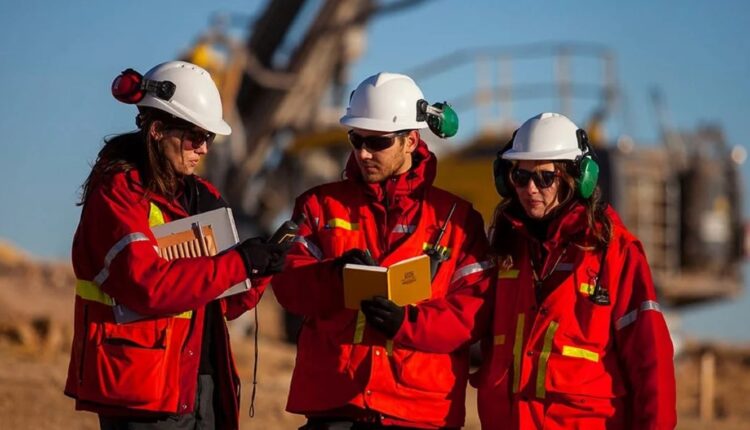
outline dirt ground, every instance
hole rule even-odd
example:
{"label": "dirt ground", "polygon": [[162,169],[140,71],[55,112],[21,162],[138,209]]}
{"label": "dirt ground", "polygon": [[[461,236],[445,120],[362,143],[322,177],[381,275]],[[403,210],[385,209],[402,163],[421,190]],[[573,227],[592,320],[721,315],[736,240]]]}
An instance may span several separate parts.
{"label": "dirt ground", "polygon": [[[71,336],[74,278],[69,265],[62,263],[38,262],[0,240],[0,424],[1,428],[50,430],[54,429],[91,430],[99,429],[95,414],[74,411],[74,402],[62,394],[66,375]],[[750,348],[691,344],[676,362],[677,369],[679,429],[737,430],[750,428],[750,353]],[[295,429],[305,420],[285,412],[284,407],[295,355],[295,347],[284,342],[280,308],[272,294],[266,294],[259,307],[260,351],[255,417],[249,418],[253,363],[252,312],[230,325],[235,356],[242,381],[241,429]],[[714,403],[716,418],[709,422],[701,421],[698,416],[700,357],[707,351],[713,351],[716,358],[716,395]],[[468,389],[466,429],[479,429],[474,390]]]}

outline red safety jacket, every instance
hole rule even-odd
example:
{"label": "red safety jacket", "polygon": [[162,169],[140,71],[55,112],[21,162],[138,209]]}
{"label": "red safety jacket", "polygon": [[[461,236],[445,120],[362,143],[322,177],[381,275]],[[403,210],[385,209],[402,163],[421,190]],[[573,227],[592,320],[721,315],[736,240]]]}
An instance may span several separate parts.
{"label": "red safety jacket", "polygon": [[[76,409],[92,411],[107,416],[146,416],[156,414],[182,414],[192,412],[194,407],[203,334],[205,305],[229,287],[247,278],[246,270],[238,251],[230,251],[214,256],[167,261],[159,257],[155,249],[156,241],[149,227],[189,215],[180,205],[159,195],[145,197],[138,173],[131,171],[114,175],[110,182],[94,187],[84,206],[72,249],[73,268],[77,278],[74,324],[74,336],[65,393],[76,399]],[[215,376],[221,411],[219,428],[234,429],[238,427],[239,381],[232,358],[226,324],[221,322],[214,336],[216,359]],[[256,305],[264,289],[261,281],[258,287],[220,301],[224,316],[230,320]],[[114,322],[114,304],[121,304],[138,313],[154,317],[123,324]],[[207,182],[196,178],[204,188],[218,198],[218,192]]]}
{"label": "red safety jacket", "polygon": [[[608,208],[606,214],[612,220],[613,234],[601,272],[602,248],[596,247],[587,226],[585,208],[577,203],[550,223],[546,241],[541,244],[526,230],[526,225],[507,213],[497,227],[505,249],[497,250],[499,269],[492,336],[484,345],[484,361],[480,371],[472,376],[472,384],[478,387],[478,408],[483,429],[673,429],[676,424],[675,385],[672,345],[667,327],[656,298],[648,264],[640,243],[623,225],[613,209]],[[595,304],[591,299],[598,276],[610,299],[611,304]],[[531,255],[543,256],[541,245],[546,253],[545,262],[534,277]],[[537,280],[544,300],[538,304],[535,294]]]}
{"label": "red safety jacket", "polygon": [[[494,271],[486,255],[487,243],[481,216],[469,203],[432,185],[436,169],[436,158],[421,141],[414,154],[414,165],[410,171],[379,184],[364,183],[352,154],[347,165],[347,179],[311,189],[297,199],[295,212],[308,216],[288,256],[285,271],[273,277],[272,283],[278,301],[291,312],[305,317],[298,341],[297,356],[287,407],[288,411],[301,414],[346,416],[374,414],[385,424],[397,424],[430,428],[463,425],[465,412],[464,400],[469,368],[468,345],[484,329],[478,323],[488,320],[491,298],[487,297]],[[367,325],[363,313],[344,308],[342,278],[333,260],[351,248],[367,249],[382,267],[421,254],[431,247],[453,204],[457,207],[438,246],[448,247],[450,258],[441,265],[432,283],[432,298],[415,306],[418,311],[415,321],[407,317],[392,342]]]}

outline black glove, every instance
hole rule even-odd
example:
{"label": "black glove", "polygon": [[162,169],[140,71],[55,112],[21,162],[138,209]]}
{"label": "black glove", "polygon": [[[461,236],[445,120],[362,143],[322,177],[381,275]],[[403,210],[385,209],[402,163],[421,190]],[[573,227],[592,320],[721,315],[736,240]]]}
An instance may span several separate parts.
{"label": "black glove", "polygon": [[372,257],[369,253],[361,249],[354,248],[347,251],[335,260],[335,264],[342,269],[346,264],[357,264],[362,265],[377,266],[378,264]]}
{"label": "black glove", "polygon": [[244,263],[247,270],[248,276],[263,276],[281,272],[284,266],[285,259],[286,255],[290,248],[290,244],[285,242],[281,244],[267,243],[260,237],[255,237],[244,241],[236,247],[242,257]]}
{"label": "black glove", "polygon": [[385,335],[387,338],[392,339],[396,334],[403,323],[405,316],[406,308],[398,305],[384,297],[377,296],[370,300],[363,300],[361,303],[361,309],[365,316],[367,323]]}

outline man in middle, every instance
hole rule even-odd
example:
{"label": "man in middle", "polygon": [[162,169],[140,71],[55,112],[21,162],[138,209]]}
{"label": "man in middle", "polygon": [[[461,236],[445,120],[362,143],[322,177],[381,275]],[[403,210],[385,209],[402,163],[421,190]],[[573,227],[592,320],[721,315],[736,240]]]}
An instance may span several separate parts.
{"label": "man in middle", "polygon": [[[437,161],[420,137],[420,129],[433,128],[443,118],[427,104],[420,89],[409,76],[383,72],[365,79],[352,94],[347,112],[339,122],[349,128],[349,140],[353,147],[342,181],[314,187],[297,198],[294,218],[306,215],[283,271],[271,281],[277,298],[284,308],[305,318],[298,339],[297,356],[287,406],[289,412],[306,415],[308,422],[302,429],[459,428],[464,424],[466,386],[469,370],[469,346],[485,328],[491,301],[490,284],[496,272],[486,253],[488,246],[481,215],[465,200],[433,186]],[[443,257],[432,278],[430,299],[402,307],[381,296],[361,302],[361,310],[345,309],[342,270],[346,263],[389,265],[427,252]]]}

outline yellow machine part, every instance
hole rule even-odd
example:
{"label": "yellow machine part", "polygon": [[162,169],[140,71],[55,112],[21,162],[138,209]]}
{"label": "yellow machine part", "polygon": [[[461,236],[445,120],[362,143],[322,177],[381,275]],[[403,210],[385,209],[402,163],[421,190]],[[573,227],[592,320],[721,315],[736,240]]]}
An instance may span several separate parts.
{"label": "yellow machine part", "polygon": [[500,196],[495,192],[492,169],[492,159],[480,158],[464,158],[455,156],[439,158],[436,185],[470,201],[482,215],[486,225],[490,225],[495,207],[500,201]]}

